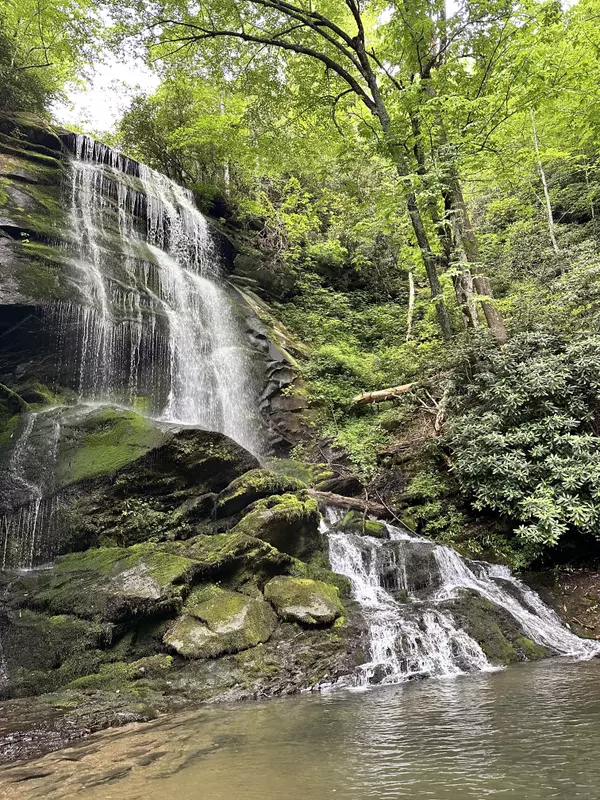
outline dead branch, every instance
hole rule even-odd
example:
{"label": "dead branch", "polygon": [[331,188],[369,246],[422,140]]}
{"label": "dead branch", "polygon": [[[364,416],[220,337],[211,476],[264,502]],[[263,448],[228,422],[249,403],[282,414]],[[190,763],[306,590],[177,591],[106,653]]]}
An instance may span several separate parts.
{"label": "dead branch", "polygon": [[352,399],[352,405],[362,405],[372,403],[379,403],[394,399],[400,395],[409,391],[416,384],[414,382],[407,384],[398,386],[372,392],[364,393],[358,395]]}

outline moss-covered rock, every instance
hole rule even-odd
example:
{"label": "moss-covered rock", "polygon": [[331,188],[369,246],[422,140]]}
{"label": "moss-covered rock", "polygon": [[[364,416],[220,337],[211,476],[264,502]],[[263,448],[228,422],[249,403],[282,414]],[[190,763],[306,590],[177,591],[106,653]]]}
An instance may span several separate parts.
{"label": "moss-covered rock", "polygon": [[77,660],[84,671],[92,661],[98,648],[106,646],[111,642],[113,630],[112,625],[80,619],[67,615],[48,615],[21,608],[15,613],[0,616],[0,635],[3,651],[4,667],[10,678],[10,686],[2,687],[7,695],[32,694],[51,690],[64,682],[65,665],[74,665]]}
{"label": "moss-covered rock", "polygon": [[112,408],[105,408],[87,413],[77,414],[71,412],[63,418],[57,470],[59,485],[64,486],[83,480],[88,480],[97,476],[115,473],[127,464],[134,462],[150,450],[162,444],[167,436],[167,432],[145,417],[135,412]]}
{"label": "moss-covered rock", "polygon": [[[241,446],[222,434],[193,428],[186,429],[146,427],[150,422],[132,411],[113,417],[110,413],[106,421],[107,430],[99,430],[95,424],[87,441],[78,443],[75,456],[66,463],[71,477],[76,469],[80,478],[93,469],[105,469],[93,482],[73,485],[69,500],[62,508],[63,546],[71,550],[102,544],[125,546],[150,540],[159,542],[193,535],[198,524],[212,517],[215,496],[236,478],[257,466],[257,460]],[[124,458],[130,459],[125,465],[111,471],[108,465]],[[115,440],[115,435],[121,429],[121,438]]]}
{"label": "moss-covered rock", "polygon": [[198,573],[205,579],[218,578],[236,586],[251,586],[262,587],[270,578],[287,570],[294,561],[291,557],[263,541],[239,532],[211,535],[200,535],[186,541],[166,545],[170,550],[182,554],[196,562]]}
{"label": "moss-covered rock", "polygon": [[477,641],[491,663],[498,665],[502,665],[525,660],[535,660],[549,656],[547,648],[539,646],[523,635],[523,631],[510,613],[474,592],[464,590],[458,598],[450,603],[450,607],[454,617],[470,636]]}
{"label": "moss-covered rock", "polygon": [[294,477],[278,474],[270,470],[262,469],[251,470],[235,480],[224,490],[219,494],[216,507],[216,513],[218,517],[230,516],[238,513],[259,499],[279,494],[296,492],[306,489],[306,484],[299,479]]}
{"label": "moss-covered rock", "polygon": [[249,512],[233,529],[233,533],[242,533],[264,540],[282,552],[303,559],[309,559],[322,545],[319,529],[320,518],[317,503],[305,493],[297,495],[288,494],[277,495],[257,501]]}
{"label": "moss-covered rock", "polygon": [[186,556],[168,552],[153,544],[141,544],[127,548],[97,548],[59,558],[54,570],[39,576],[32,587],[28,604],[55,614],[72,614],[85,618],[109,621],[123,621],[138,616],[154,616],[178,610],[181,606],[184,585],[192,579],[197,569],[196,564]]}
{"label": "moss-covered rock", "polygon": [[337,587],[320,581],[284,576],[280,576],[272,579],[264,588],[264,595],[273,605],[279,617],[285,621],[298,622],[304,625],[330,625],[343,614],[343,607],[339,599],[339,591]]}
{"label": "moss-covered rock", "polygon": [[225,590],[213,584],[208,584],[197,589],[189,596],[183,609],[183,613],[166,632],[164,639],[165,645],[185,658],[214,658],[227,653],[234,653],[257,645],[268,640],[277,625],[277,618],[270,606],[260,597],[253,598],[243,594]]}
{"label": "moss-covered rock", "polygon": [[118,662],[103,664],[97,672],[77,678],[69,684],[69,688],[90,691],[105,690],[119,691],[123,688],[127,688],[127,684],[132,681],[136,681],[160,678],[171,669],[173,661],[172,656],[165,654],[158,654],[130,662]]}
{"label": "moss-covered rock", "polygon": [[369,519],[364,515],[357,511],[352,510],[348,512],[340,523],[336,527],[348,533],[353,533],[381,539],[389,539],[389,533],[385,524],[379,521]]}

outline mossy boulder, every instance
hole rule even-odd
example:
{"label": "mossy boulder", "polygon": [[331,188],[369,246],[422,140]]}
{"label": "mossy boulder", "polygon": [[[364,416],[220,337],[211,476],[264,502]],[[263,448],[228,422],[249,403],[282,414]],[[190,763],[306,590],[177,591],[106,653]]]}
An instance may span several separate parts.
{"label": "mossy boulder", "polygon": [[169,628],[164,637],[164,645],[186,658],[215,658],[227,653],[235,653],[255,646],[268,640],[277,625],[277,618],[270,606],[260,597],[253,598],[247,595],[223,589],[213,584],[209,584],[194,590],[185,603],[182,614]]}
{"label": "mossy boulder", "polygon": [[289,494],[277,495],[257,501],[233,530],[234,533],[243,533],[264,540],[282,552],[304,560],[311,558],[322,546],[319,524],[320,518],[317,502],[304,492],[297,495]]}
{"label": "mossy boulder", "polygon": [[104,408],[91,411],[84,410],[77,412],[69,411],[62,417],[60,431],[61,435],[57,467],[57,474],[59,485],[64,486],[83,480],[87,480],[102,475],[113,474],[128,464],[134,462],[150,450],[162,444],[167,436],[167,431],[156,424],[151,420],[135,412],[113,408]]}
{"label": "mossy boulder", "polygon": [[352,510],[347,513],[337,527],[347,533],[353,533],[381,539],[389,539],[389,533],[385,524],[379,521],[369,519],[364,515],[357,511]]}
{"label": "mossy boulder", "polygon": [[101,665],[98,672],[79,677],[68,684],[69,688],[88,691],[108,690],[117,691],[128,688],[129,682],[161,678],[172,668],[173,658],[167,654],[157,654],[152,656],[142,658],[132,662],[116,662]]}
{"label": "mossy boulder", "polygon": [[155,545],[148,543],[125,548],[97,548],[59,558],[53,570],[40,574],[31,589],[28,604],[55,614],[72,614],[84,618],[116,622],[140,616],[154,616],[176,611],[181,607],[184,587],[194,576],[198,566],[192,560],[182,555],[168,552]]}
{"label": "mossy boulder", "polygon": [[224,490],[219,494],[216,507],[216,517],[224,517],[233,515],[238,513],[257,500],[278,494],[291,493],[306,489],[306,484],[298,478],[279,474],[267,469],[257,469],[249,471],[235,480]]}
{"label": "mossy boulder", "polygon": [[[69,502],[62,507],[63,548],[73,550],[104,544],[127,546],[150,540],[158,542],[192,536],[198,529],[198,525],[212,518],[215,497],[235,479],[258,466],[256,458],[235,442],[222,434],[194,428],[180,429],[170,427],[149,431],[142,424],[140,438],[137,442],[131,426],[139,416],[130,411],[116,421],[109,416],[109,431],[100,433],[95,426],[88,442],[80,443],[76,461],[68,461],[71,473],[81,463],[80,478],[85,465],[104,464],[106,469],[93,480],[73,485]],[[113,461],[117,458],[130,458],[129,462],[117,469],[108,469],[107,453]],[[123,432],[120,445],[107,444],[118,430]],[[90,454],[86,461],[79,451]],[[157,446],[147,447],[153,440]]]}
{"label": "mossy boulder", "polygon": [[286,621],[299,623],[310,626],[325,625],[331,625],[343,612],[343,607],[340,601],[338,587],[320,581],[284,576],[280,576],[273,579],[264,586],[264,597],[271,602],[280,618]]}
{"label": "mossy boulder", "polygon": [[494,604],[474,591],[463,590],[458,598],[450,603],[450,608],[455,618],[460,624],[479,644],[492,664],[503,665],[520,661],[539,660],[553,654],[547,648],[536,644],[523,634],[521,627],[507,610]]}
{"label": "mossy boulder", "polygon": [[111,643],[113,626],[109,624],[85,620],[68,615],[48,615],[25,609],[21,609],[16,612],[5,614],[0,617],[0,635],[3,651],[4,667],[10,679],[10,684],[4,686],[0,685],[0,696],[12,696],[16,694],[31,694],[51,690],[65,681],[65,677],[72,669],[76,675],[78,666],[85,671],[94,663],[98,649]]}
{"label": "mossy boulder", "polygon": [[289,555],[282,553],[266,542],[239,532],[232,532],[212,535],[199,535],[188,540],[165,545],[171,552],[175,552],[193,560],[196,564],[197,574],[205,580],[217,577],[221,580],[227,580],[230,584],[238,586],[250,585],[260,587],[272,577],[285,571],[291,566],[293,560]]}

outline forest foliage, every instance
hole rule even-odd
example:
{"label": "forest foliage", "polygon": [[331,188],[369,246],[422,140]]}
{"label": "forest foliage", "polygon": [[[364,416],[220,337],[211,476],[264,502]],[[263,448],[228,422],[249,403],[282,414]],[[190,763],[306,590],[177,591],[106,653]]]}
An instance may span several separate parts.
{"label": "forest foliage", "polygon": [[[516,564],[593,552],[600,524],[600,464],[597,457],[600,366],[600,165],[599,0],[582,0],[567,8],[555,0],[471,0],[449,5],[442,0],[408,0],[402,4],[376,0],[163,0],[102,3],[103,30],[86,0],[39,6],[44,34],[21,24],[15,6],[5,0],[0,68],[6,76],[2,108],[43,107],[90,62],[92,41],[143,52],[162,78],[156,93],[137,97],[107,140],[193,189],[203,210],[225,222],[246,254],[268,265],[269,281],[262,286],[276,314],[311,350],[302,367],[320,438],[344,450],[372,493],[384,493],[420,530],[478,553],[493,547]],[[352,398],[363,392],[411,383],[410,391],[379,406],[356,405]],[[52,64],[28,69],[36,53]],[[306,448],[303,457],[320,457]]]}

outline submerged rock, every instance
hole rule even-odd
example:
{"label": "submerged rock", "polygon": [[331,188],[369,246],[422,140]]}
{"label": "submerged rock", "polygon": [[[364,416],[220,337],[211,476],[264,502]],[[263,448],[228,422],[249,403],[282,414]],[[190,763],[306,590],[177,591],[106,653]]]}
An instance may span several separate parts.
{"label": "submerged rock", "polygon": [[343,612],[343,607],[340,601],[338,588],[330,584],[315,580],[282,576],[272,579],[264,588],[265,598],[271,602],[280,618],[287,621],[298,622],[304,625],[325,625],[332,624]]}

